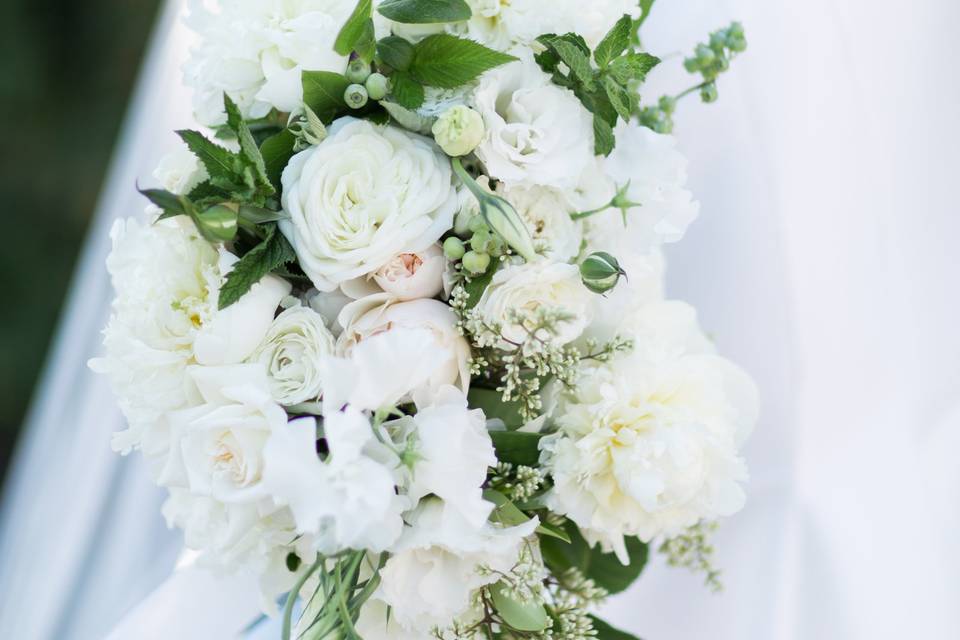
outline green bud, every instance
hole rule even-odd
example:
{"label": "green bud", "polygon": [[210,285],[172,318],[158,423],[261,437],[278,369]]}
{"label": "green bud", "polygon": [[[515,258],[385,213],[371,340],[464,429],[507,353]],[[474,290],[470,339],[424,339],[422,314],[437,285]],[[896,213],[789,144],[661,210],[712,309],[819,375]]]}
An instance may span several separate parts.
{"label": "green bud", "polygon": [[665,95],[660,98],[658,103],[659,107],[663,112],[668,113],[674,113],[676,106],[677,102],[675,98],[671,96]]}
{"label": "green bud", "polygon": [[446,256],[450,259],[455,261],[464,257],[466,250],[462,241],[456,237],[449,237],[443,244],[443,249]]}
{"label": "green bud", "polygon": [[738,38],[742,39],[745,38],[745,32],[742,23],[738,22],[734,22],[728,27],[727,32],[728,38]]}
{"label": "green bud", "polygon": [[489,267],[491,260],[490,255],[473,251],[465,252],[462,261],[463,267],[472,274],[478,275],[486,272]]}
{"label": "green bud", "polygon": [[365,80],[365,87],[371,99],[379,101],[386,97],[390,89],[389,81],[387,77],[379,73],[373,73]]}
{"label": "green bud", "polygon": [[482,141],[485,134],[485,126],[484,121],[480,113],[464,105],[459,105],[451,108],[441,114],[432,128],[432,132],[437,143],[448,156],[455,157],[463,156],[472,153]]}
{"label": "green bud", "polygon": [[363,107],[367,104],[369,97],[367,90],[362,84],[350,84],[346,90],[344,95],[344,99],[348,106],[353,109],[359,109]]}
{"label": "green bud", "polygon": [[234,239],[237,233],[238,217],[237,211],[225,205],[216,205],[196,215],[195,223],[202,236],[210,242],[228,242]]}
{"label": "green bud", "polygon": [[746,50],[747,46],[747,42],[744,36],[740,35],[741,36],[731,36],[728,38],[727,45],[731,51],[736,53],[740,53]]}
{"label": "green bud", "polygon": [[613,289],[617,284],[621,276],[626,275],[616,258],[606,252],[596,252],[587,257],[580,266],[580,271],[583,283],[590,291],[599,294],[603,294]]}
{"label": "green bud", "polygon": [[696,48],[695,53],[697,59],[701,67],[706,66],[712,63],[716,56],[715,52],[709,47],[703,44],[699,44]]}
{"label": "green bud", "polygon": [[489,231],[489,228],[481,215],[472,215],[468,221],[468,231],[474,233],[474,234]]}
{"label": "green bud", "polygon": [[350,83],[363,83],[371,74],[371,69],[370,64],[359,58],[351,60],[344,75]]}
{"label": "green bud", "polygon": [[695,58],[685,58],[683,64],[685,70],[690,73],[696,73],[700,67],[700,63],[699,59]]}
{"label": "green bud", "polygon": [[710,103],[715,102],[718,98],[718,92],[716,83],[710,82],[703,87],[700,92],[701,98],[704,103]]}

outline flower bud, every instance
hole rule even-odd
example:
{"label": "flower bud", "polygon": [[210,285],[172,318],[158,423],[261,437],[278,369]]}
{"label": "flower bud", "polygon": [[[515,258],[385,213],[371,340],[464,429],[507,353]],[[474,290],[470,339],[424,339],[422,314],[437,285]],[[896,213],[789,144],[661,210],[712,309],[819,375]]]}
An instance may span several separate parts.
{"label": "flower bud", "polygon": [[491,259],[488,254],[478,253],[474,251],[468,251],[463,257],[462,263],[464,268],[470,273],[474,275],[478,275],[486,272],[490,265]]}
{"label": "flower bud", "polygon": [[459,105],[449,109],[441,115],[433,126],[432,131],[437,143],[448,156],[455,157],[463,156],[472,152],[482,141],[485,134],[485,126],[481,115],[476,111],[464,105]]}
{"label": "flower bud", "polygon": [[370,64],[357,57],[356,59],[351,60],[344,75],[350,83],[363,83],[371,74],[371,69]]}
{"label": "flower bud", "polygon": [[458,260],[464,257],[466,250],[462,241],[456,237],[449,237],[443,244],[443,249],[446,256],[452,260]]}
{"label": "flower bud", "polygon": [[580,272],[583,283],[590,291],[599,294],[603,294],[613,289],[617,284],[621,276],[626,275],[616,258],[606,252],[596,252],[587,257],[580,266]]}
{"label": "flower bud", "polygon": [[389,80],[383,75],[379,73],[373,73],[365,80],[365,87],[368,93],[370,99],[379,101],[386,97],[389,90]]}
{"label": "flower bud", "polygon": [[195,215],[194,221],[201,235],[210,242],[228,242],[234,239],[237,233],[238,217],[237,211],[225,205],[216,205]]}
{"label": "flower bud", "polygon": [[703,86],[700,92],[701,100],[705,103],[714,103],[718,98],[718,90],[715,82],[710,82]]}
{"label": "flower bud", "polygon": [[359,109],[363,107],[367,104],[369,96],[365,87],[360,84],[352,84],[345,90],[344,99],[347,105],[353,109]]}

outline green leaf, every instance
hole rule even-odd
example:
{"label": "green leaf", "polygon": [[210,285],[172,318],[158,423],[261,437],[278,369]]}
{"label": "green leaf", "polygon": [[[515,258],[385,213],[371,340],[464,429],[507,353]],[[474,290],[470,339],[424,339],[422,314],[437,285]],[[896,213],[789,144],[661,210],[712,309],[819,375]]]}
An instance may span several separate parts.
{"label": "green leaf", "polygon": [[596,633],[596,640],[640,640],[639,638],[631,634],[618,629],[601,619],[593,615],[589,615]]}
{"label": "green leaf", "polygon": [[547,536],[555,538],[569,544],[572,542],[570,536],[563,528],[546,523],[541,523],[535,532],[542,536]]}
{"label": "green leaf", "polygon": [[640,0],[639,4],[641,9],[641,15],[637,21],[637,27],[642,26],[648,17],[654,4],[655,0]]}
{"label": "green leaf", "polygon": [[502,619],[508,626],[517,631],[528,632],[535,632],[544,630],[550,625],[551,621],[543,605],[532,601],[525,603],[518,602],[509,596],[504,582],[499,582],[490,587],[490,593],[494,606]]}
{"label": "green leaf", "polygon": [[594,53],[594,59],[600,67],[605,67],[614,59],[620,56],[628,49],[630,42],[631,29],[633,28],[633,19],[628,15],[624,15],[617,22],[611,30],[598,45]]}
{"label": "green leaf", "polygon": [[470,407],[482,409],[487,419],[501,419],[509,430],[516,429],[523,426],[524,422],[519,411],[520,403],[513,401],[504,403],[501,393],[495,390],[472,386],[468,395]]}
{"label": "green leaf", "polygon": [[190,202],[182,196],[173,193],[162,189],[146,189],[142,190],[138,189],[139,193],[146,197],[155,205],[163,210],[164,214],[160,219],[182,215],[189,215]]}
{"label": "green leaf", "polygon": [[354,10],[340,31],[334,43],[334,51],[342,56],[347,56],[356,50],[358,44],[364,36],[367,29],[368,24],[372,25],[372,0],[359,0]]}
{"label": "green leaf", "polygon": [[449,89],[453,89],[470,82],[486,71],[518,59],[513,56],[496,51],[471,40],[447,34],[435,34],[424,39],[414,46],[414,59],[409,71],[413,78],[424,85]]}
{"label": "green leaf", "polygon": [[605,119],[595,114],[593,120],[593,124],[595,140],[595,153],[598,155],[608,156],[614,149],[616,143],[614,129]]}
{"label": "green leaf", "polygon": [[493,431],[489,432],[495,448],[497,457],[501,461],[519,465],[534,466],[539,464],[540,455],[539,444],[543,436],[543,434],[512,431]]}
{"label": "green leaf", "polygon": [[647,73],[660,63],[660,59],[648,53],[629,53],[612,61],[607,71],[612,78],[622,85],[626,85],[632,81],[642,82],[646,77]]}
{"label": "green leaf", "polygon": [[483,492],[483,498],[496,506],[489,517],[489,521],[508,527],[518,526],[530,521],[530,517],[523,513],[514,503],[501,493],[492,489],[488,489]]}
{"label": "green leaf", "polygon": [[553,51],[557,56],[570,70],[573,75],[580,83],[589,88],[593,85],[596,72],[590,62],[590,50],[580,36],[573,34],[567,34],[560,36],[550,34],[538,37],[538,41]]}
{"label": "green leaf", "polygon": [[544,561],[554,574],[559,575],[572,567],[579,569],[582,573],[612,594],[624,591],[638,578],[647,561],[649,552],[648,546],[636,538],[628,537],[625,541],[630,561],[630,565],[623,565],[614,554],[603,552],[599,546],[591,548],[581,534],[575,523],[569,521],[563,526],[570,538],[570,543],[551,537],[541,537],[540,542]]}
{"label": "green leaf", "polygon": [[395,102],[402,107],[409,110],[415,110],[422,106],[425,100],[425,91],[423,86],[419,83],[407,72],[398,72],[391,75],[392,87],[392,96]]}
{"label": "green leaf", "polygon": [[477,276],[472,276],[470,281],[464,285],[466,292],[468,296],[466,306],[468,310],[473,309],[479,302],[484,292],[491,282],[500,265],[499,260],[491,261],[491,265],[486,272]]}
{"label": "green leaf", "polygon": [[294,154],[294,147],[297,139],[289,130],[285,129],[279,133],[265,140],[261,146],[260,151],[265,164],[267,177],[278,193],[281,189],[281,179],[283,171]]}
{"label": "green leaf", "polygon": [[269,225],[267,229],[267,236],[262,242],[242,257],[233,267],[220,291],[219,304],[221,310],[234,304],[265,276],[285,264],[292,262],[296,259],[296,254],[287,240],[277,229],[276,225]]}
{"label": "green leaf", "polygon": [[397,71],[407,71],[413,63],[414,57],[414,46],[410,42],[403,38],[398,36],[390,36],[380,40],[376,46],[377,55],[384,64]]}
{"label": "green leaf", "polygon": [[379,13],[385,17],[396,22],[407,24],[428,24],[465,21],[471,18],[472,12],[465,0],[384,0],[378,7]]}
{"label": "green leaf", "polygon": [[257,185],[266,196],[272,195],[277,192],[268,178],[264,160],[249,127],[244,121],[239,109],[234,101],[230,98],[228,94],[224,93],[225,110],[227,115],[227,124],[237,137],[241,148],[241,157],[247,166],[251,167],[254,171]]}
{"label": "green leaf", "polygon": [[242,164],[239,157],[232,152],[212,142],[199,132],[191,130],[181,130],[176,133],[187,145],[191,152],[200,159],[200,160],[213,180],[219,178],[230,183],[235,183],[241,171]]}
{"label": "green leaf", "polygon": [[606,76],[603,81],[603,87],[611,105],[612,105],[618,115],[626,122],[630,120],[632,113],[632,102],[630,92],[610,76]]}
{"label": "green leaf", "polygon": [[347,107],[343,96],[350,83],[343,75],[325,71],[302,71],[302,78],[304,103],[312,109],[325,124],[332,122],[341,111],[345,111]]}

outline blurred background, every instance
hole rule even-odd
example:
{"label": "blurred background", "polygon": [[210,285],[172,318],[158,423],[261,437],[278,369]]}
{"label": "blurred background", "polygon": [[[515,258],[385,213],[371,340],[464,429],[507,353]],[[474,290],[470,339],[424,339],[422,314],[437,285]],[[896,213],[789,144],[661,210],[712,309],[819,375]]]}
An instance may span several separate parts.
{"label": "blurred background", "polygon": [[76,260],[90,221],[159,4],[158,0],[4,0],[0,7],[0,120],[5,124],[0,193],[9,223],[17,221],[30,231],[8,237],[0,257],[7,302],[0,316],[0,479],[5,473],[67,291]]}

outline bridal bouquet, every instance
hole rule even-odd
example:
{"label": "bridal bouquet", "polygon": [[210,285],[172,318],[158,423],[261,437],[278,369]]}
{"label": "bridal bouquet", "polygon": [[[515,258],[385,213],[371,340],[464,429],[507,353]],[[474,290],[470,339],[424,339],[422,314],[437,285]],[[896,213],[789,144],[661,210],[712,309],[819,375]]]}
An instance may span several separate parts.
{"label": "bridal bouquet", "polygon": [[738,451],[756,419],[756,390],[747,375],[715,353],[689,305],[664,299],[662,243],[678,241],[699,210],[685,186],[686,165],[669,134],[677,100],[692,93],[713,102],[718,76],[747,44],[737,22],[712,34],[683,64],[698,78],[692,90],[641,102],[639,89],[660,59],[644,51],[638,34],[653,0],[511,0],[222,0],[213,12],[196,3],[188,20],[200,37],[184,70],[203,131],[178,131],[185,146],[159,166],[160,189],[147,189],[149,220],[117,221],[108,266],[116,293],[102,357],[91,367],[109,376],[130,426],[113,443],[120,452],[141,451],[168,497],[163,512],[205,563],[258,577],[268,614],[282,604],[283,638],[531,638],[557,640],[630,638],[591,613],[606,596],[625,590],[639,575],[654,544],[669,563],[701,570],[715,586],[708,535],[716,520],[742,508],[747,471]]}

